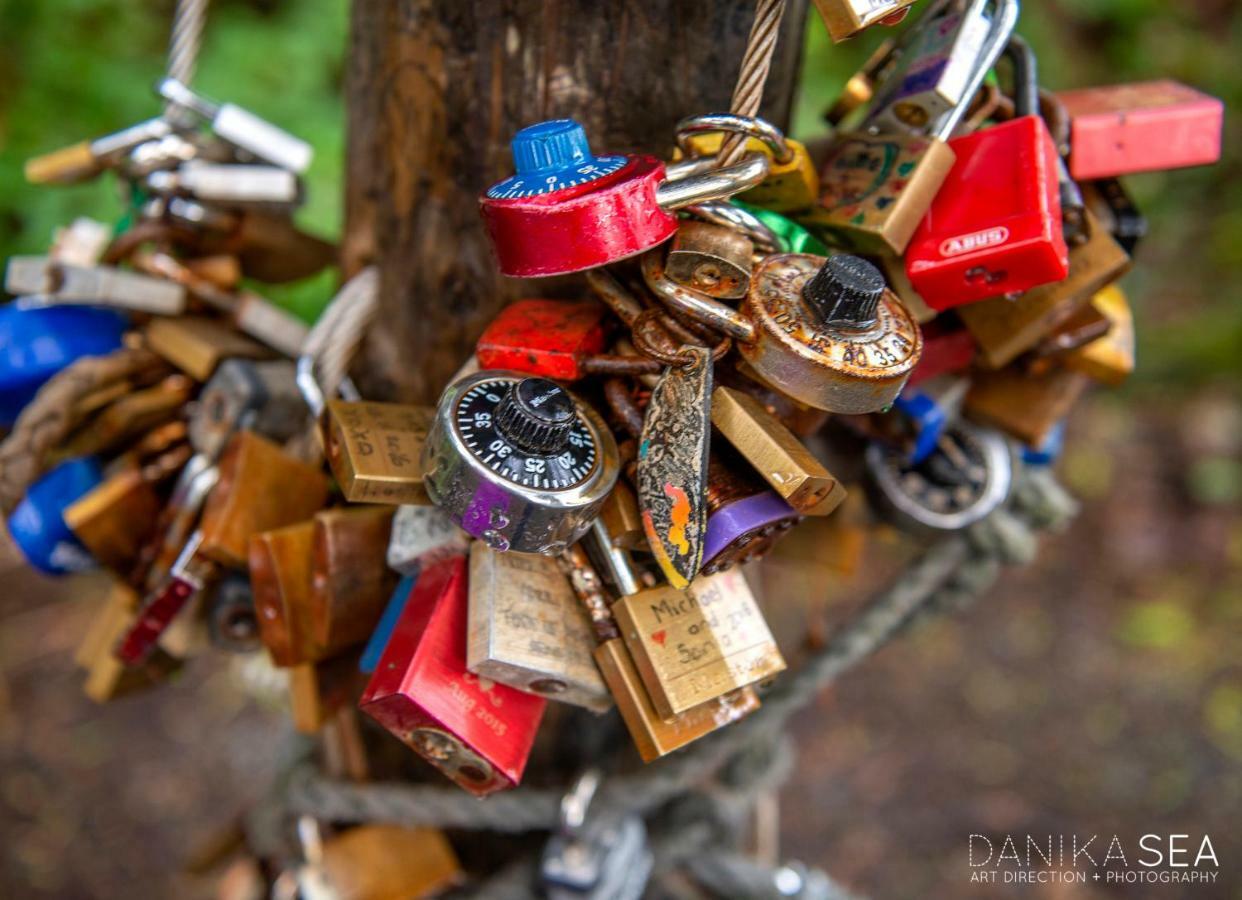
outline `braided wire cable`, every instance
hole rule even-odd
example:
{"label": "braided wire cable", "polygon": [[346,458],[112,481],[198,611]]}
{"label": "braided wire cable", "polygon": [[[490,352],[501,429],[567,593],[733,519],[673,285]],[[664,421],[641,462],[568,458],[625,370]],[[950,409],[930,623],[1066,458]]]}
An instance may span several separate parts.
{"label": "braided wire cable", "polygon": [[177,0],[168,50],[167,76],[189,87],[194,76],[200,51],[206,15],[208,0]]}
{"label": "braided wire cable", "polygon": [[[786,0],[757,0],[756,12],[730,105],[730,112],[741,116],[754,117],[758,114],[786,7]],[[727,136],[717,157],[717,166],[729,166],[739,161],[744,151],[746,135],[732,133]]]}

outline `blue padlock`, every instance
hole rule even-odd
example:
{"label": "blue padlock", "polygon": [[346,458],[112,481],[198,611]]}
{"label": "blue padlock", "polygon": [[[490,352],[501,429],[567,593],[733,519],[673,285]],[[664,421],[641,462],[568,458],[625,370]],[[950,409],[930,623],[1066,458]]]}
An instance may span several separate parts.
{"label": "blue padlock", "polygon": [[81,306],[24,307],[19,304],[0,305],[0,426],[10,427],[24,406],[32,399],[40,387],[60,370],[82,357],[108,354],[121,347],[128,320],[115,310]]}
{"label": "blue padlock", "polygon": [[417,573],[401,578],[365,648],[358,665],[359,671],[365,674],[372,674],[376,669],[409,597],[417,581]]}
{"label": "blue padlock", "polygon": [[8,528],[13,541],[32,566],[49,575],[62,575],[93,568],[96,562],[67,525],[64,515],[67,508],[100,484],[103,479],[102,465],[96,457],[78,457],[63,462],[45,474],[33,484],[8,519]]}
{"label": "blue padlock", "polygon": [[956,378],[938,378],[914,388],[907,387],[894,401],[893,408],[908,419],[915,432],[914,446],[908,460],[911,465],[919,465],[933,454],[946,427],[956,420],[969,385],[968,380]]}
{"label": "blue padlock", "polygon": [[1024,445],[1022,451],[1022,460],[1026,465],[1035,466],[1052,466],[1059,458],[1063,450],[1066,430],[1066,424],[1063,419],[1051,429],[1040,445],[1036,446]]}

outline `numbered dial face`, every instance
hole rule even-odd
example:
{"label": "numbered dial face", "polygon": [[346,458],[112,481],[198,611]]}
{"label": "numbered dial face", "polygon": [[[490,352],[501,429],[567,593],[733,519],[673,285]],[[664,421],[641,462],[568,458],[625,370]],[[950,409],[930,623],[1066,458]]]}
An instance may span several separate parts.
{"label": "numbered dial face", "polygon": [[624,156],[594,157],[583,165],[547,172],[540,172],[515,175],[492,186],[487,192],[488,197],[494,199],[516,199],[542,195],[588,183],[615,173],[626,165],[628,158]]}
{"label": "numbered dial face", "polygon": [[[507,434],[502,424],[505,419],[503,406],[510,392],[536,382],[551,385],[557,391],[564,391],[541,379],[512,380],[504,377],[479,382],[465,392],[457,402],[454,414],[454,425],[464,445],[487,469],[506,481],[532,490],[547,491],[567,490],[581,485],[588,480],[598,464],[598,447],[596,437],[582,414],[575,407],[572,422],[552,447],[542,453],[523,449],[523,442],[511,425]],[[559,403],[559,397],[544,401],[544,405]],[[537,397],[547,397],[546,389],[542,394],[531,393]],[[498,408],[502,415],[498,423]]]}

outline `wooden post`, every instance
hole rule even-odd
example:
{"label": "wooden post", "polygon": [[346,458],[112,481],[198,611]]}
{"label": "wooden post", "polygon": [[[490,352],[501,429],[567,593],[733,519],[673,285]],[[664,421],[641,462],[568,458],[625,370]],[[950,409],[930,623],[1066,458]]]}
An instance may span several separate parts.
{"label": "wooden post", "polygon": [[[551,117],[574,117],[584,125],[597,152],[670,152],[675,122],[686,115],[727,109],[754,12],[754,0],[355,0],[352,19],[352,53],[347,82],[349,131],[344,256],[347,275],[367,262],[378,262],[382,272],[380,315],[367,344],[363,386],[371,396],[433,403],[447,378],[465,361],[479,332],[506,301],[518,296],[563,295],[581,282],[518,282],[503,278],[495,268],[477,210],[477,197],[486,187],[512,171],[507,142],[519,127]],[[786,126],[799,66],[806,0],[790,0],[761,115]]]}

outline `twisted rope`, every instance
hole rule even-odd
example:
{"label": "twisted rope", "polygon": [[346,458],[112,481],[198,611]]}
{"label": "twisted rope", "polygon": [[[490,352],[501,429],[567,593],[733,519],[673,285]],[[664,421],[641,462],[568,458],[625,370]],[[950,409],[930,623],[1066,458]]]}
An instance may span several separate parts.
{"label": "twisted rope", "polygon": [[178,0],[175,11],[169,46],[167,70],[167,76],[174,79],[187,86],[191,84],[194,75],[201,46],[208,0]]}
{"label": "twisted rope", "polygon": [[[786,6],[785,0],[757,0],[756,12],[730,105],[730,113],[754,118],[758,114]],[[741,159],[747,136],[734,133],[727,136],[717,157],[717,166],[730,166]]]}

